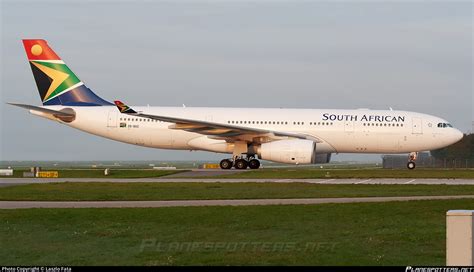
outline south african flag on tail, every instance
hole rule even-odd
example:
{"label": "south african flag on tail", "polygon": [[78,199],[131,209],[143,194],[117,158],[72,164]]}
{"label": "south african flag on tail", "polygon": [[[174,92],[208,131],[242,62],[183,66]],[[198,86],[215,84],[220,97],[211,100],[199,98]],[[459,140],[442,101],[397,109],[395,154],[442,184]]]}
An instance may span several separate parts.
{"label": "south african flag on tail", "polygon": [[50,48],[45,40],[37,39],[24,39],[23,43],[36,83],[43,105],[57,105],[80,106],[90,106],[113,105],[109,102],[101,98],[84,85],[84,83],[76,76],[56,53]]}

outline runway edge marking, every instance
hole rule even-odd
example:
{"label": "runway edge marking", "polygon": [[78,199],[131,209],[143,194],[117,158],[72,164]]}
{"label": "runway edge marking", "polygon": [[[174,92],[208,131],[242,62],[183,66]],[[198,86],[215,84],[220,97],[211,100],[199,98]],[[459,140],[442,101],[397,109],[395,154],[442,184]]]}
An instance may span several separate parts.
{"label": "runway edge marking", "polygon": [[365,179],[367,180],[364,180],[354,183],[357,184],[365,183],[372,180],[370,179]]}

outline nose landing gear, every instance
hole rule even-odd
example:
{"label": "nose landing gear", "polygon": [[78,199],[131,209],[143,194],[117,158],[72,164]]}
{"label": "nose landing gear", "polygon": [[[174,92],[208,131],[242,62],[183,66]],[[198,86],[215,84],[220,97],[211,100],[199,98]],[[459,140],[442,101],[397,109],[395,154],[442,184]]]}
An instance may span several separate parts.
{"label": "nose landing gear", "polygon": [[411,152],[409,155],[408,160],[407,167],[410,171],[411,170],[415,169],[416,165],[415,162],[417,158],[418,152]]}

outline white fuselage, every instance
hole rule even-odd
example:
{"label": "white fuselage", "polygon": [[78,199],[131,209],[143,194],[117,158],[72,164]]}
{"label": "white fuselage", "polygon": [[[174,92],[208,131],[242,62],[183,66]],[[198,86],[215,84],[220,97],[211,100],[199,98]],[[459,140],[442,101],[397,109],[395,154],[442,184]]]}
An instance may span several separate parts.
{"label": "white fuselage", "polygon": [[[168,116],[255,128],[278,131],[303,133],[319,139],[323,142],[317,144],[316,153],[402,153],[423,151],[441,148],[457,142],[462,137],[462,133],[453,127],[438,127],[438,123],[448,123],[441,118],[421,113],[402,111],[370,110],[365,109],[353,110],[320,109],[228,108],[156,107],[132,107],[137,111],[153,115]],[[55,106],[49,106],[50,109],[59,110],[66,108],[72,108],[76,113],[76,119],[70,123],[60,122],[86,132],[125,143],[155,148],[187,150],[201,150],[226,153],[233,153],[232,145],[227,144],[225,140],[216,139],[196,133],[170,128],[172,124],[120,113],[115,106],[77,107]],[[33,114],[56,120],[55,118],[32,110]]]}

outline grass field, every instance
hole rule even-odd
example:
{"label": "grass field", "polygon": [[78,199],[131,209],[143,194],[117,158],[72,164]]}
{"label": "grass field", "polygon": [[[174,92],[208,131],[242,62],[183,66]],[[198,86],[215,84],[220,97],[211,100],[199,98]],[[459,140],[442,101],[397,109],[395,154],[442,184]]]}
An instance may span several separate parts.
{"label": "grass field", "polygon": [[444,200],[379,203],[338,204],[288,206],[205,207],[142,209],[44,209],[0,210],[0,260],[7,265],[311,265],[445,265],[445,214],[448,209],[474,209],[473,200]]}
{"label": "grass field", "polygon": [[[474,179],[474,169],[418,169],[414,170],[396,169],[373,169],[368,168],[350,169],[325,169],[301,167],[302,168],[272,168],[244,171],[240,173],[234,173],[226,175],[215,175],[207,177],[198,176],[194,178],[248,178],[252,179],[267,178],[283,179],[290,178],[300,179],[321,178],[417,178],[461,178]],[[141,169],[111,169],[111,174],[108,176],[104,176],[104,169],[59,169],[59,177],[64,178],[146,178],[161,177],[181,172],[189,170],[163,170]],[[29,170],[27,169],[20,169],[14,171],[13,177],[22,177],[22,172]],[[55,172],[56,169],[49,169]]]}
{"label": "grass field", "polygon": [[327,178],[410,178],[459,178],[474,179],[474,170],[468,169],[418,169],[414,170],[386,169],[327,169],[305,168],[280,168],[278,169],[265,169],[246,171],[236,174],[215,176],[210,178],[248,178],[252,179],[267,178],[283,179],[292,178],[296,179]]}
{"label": "grass field", "polygon": [[98,183],[81,183],[61,183],[33,184],[4,187],[0,187],[0,200],[58,200],[69,201],[84,200],[172,200],[195,199],[244,199],[267,198],[310,198],[335,197],[397,196],[436,195],[474,195],[474,186],[468,185],[373,185],[367,184],[347,185],[295,183]]}
{"label": "grass field", "polygon": [[[178,173],[186,171],[184,170],[164,170],[142,169],[111,169],[110,175],[106,176],[104,174],[104,169],[59,169],[61,170],[53,169],[43,169],[43,171],[59,171],[59,178],[147,178],[160,177]],[[19,178],[23,177],[23,171],[29,171],[29,169],[22,170],[14,170],[14,176],[2,176],[2,178]]]}

